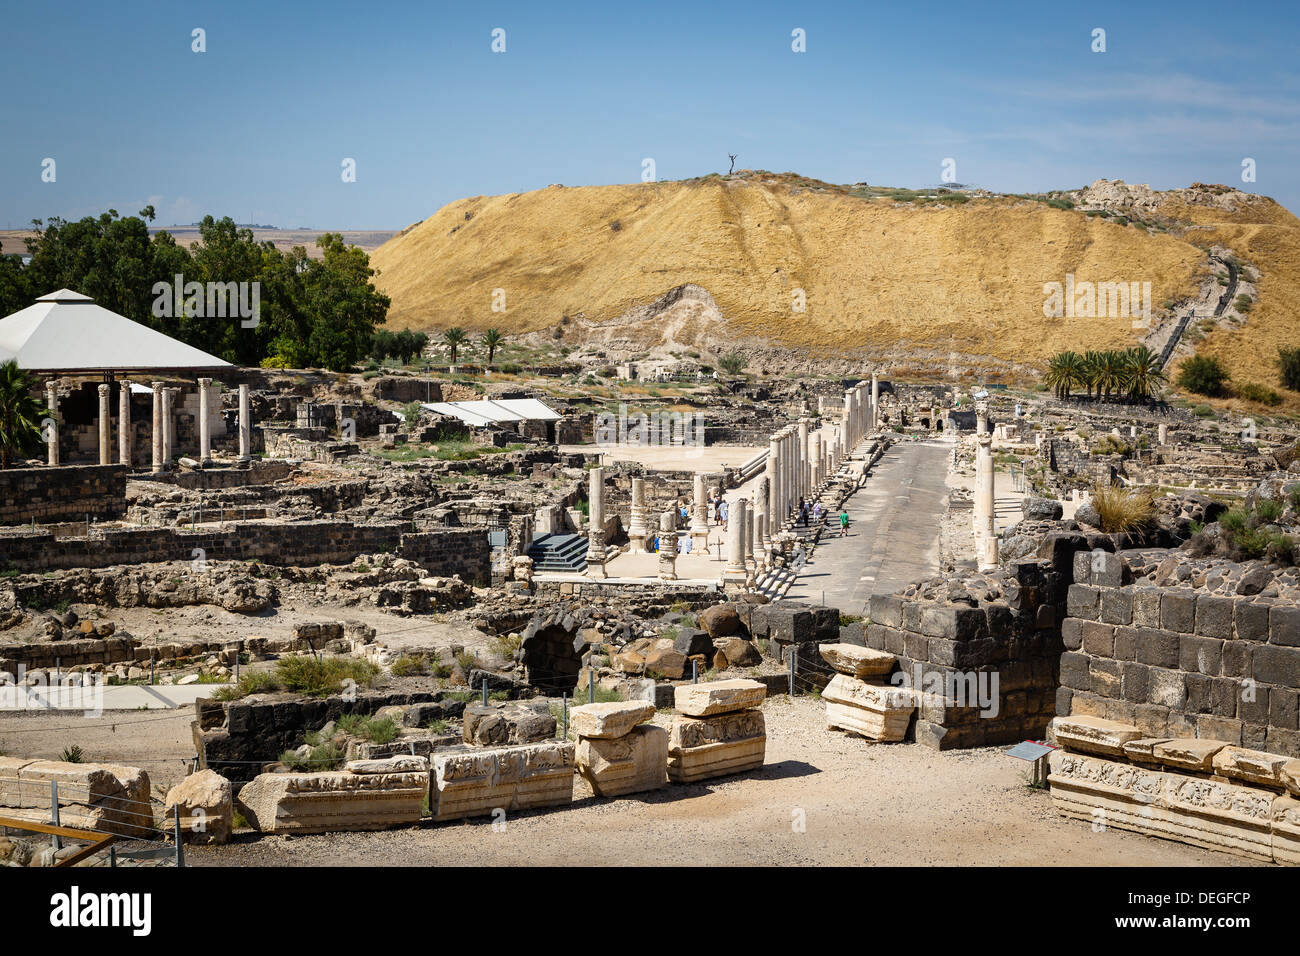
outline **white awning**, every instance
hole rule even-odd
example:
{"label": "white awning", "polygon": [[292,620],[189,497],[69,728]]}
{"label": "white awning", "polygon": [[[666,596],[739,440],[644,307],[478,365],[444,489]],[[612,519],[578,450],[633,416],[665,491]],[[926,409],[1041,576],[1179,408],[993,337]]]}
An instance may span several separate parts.
{"label": "white awning", "polygon": [[478,427],[501,422],[524,421],[558,421],[562,416],[543,402],[535,399],[503,399],[453,402],[422,403],[421,407],[438,414],[456,417],[467,425]]}

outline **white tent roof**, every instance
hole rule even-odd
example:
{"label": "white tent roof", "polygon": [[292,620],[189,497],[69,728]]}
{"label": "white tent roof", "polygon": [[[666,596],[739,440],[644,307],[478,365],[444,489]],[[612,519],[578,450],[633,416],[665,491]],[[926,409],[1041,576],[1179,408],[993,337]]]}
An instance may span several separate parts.
{"label": "white tent roof", "polygon": [[97,305],[89,297],[67,289],[61,289],[39,299],[32,305],[0,320],[0,361],[15,359],[21,368],[34,371],[78,372],[212,369],[232,367],[229,363]]}
{"label": "white tent roof", "polygon": [[453,402],[423,403],[422,408],[444,415],[456,417],[466,424],[477,427],[493,423],[510,421],[559,420],[562,416],[543,402],[535,399],[501,399]]}

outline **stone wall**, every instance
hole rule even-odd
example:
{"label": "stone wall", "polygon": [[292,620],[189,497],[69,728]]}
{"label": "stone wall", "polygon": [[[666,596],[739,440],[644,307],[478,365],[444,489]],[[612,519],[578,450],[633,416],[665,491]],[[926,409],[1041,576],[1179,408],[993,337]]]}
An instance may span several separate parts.
{"label": "stone wall", "polygon": [[[909,736],[938,750],[1014,743],[1027,738],[1042,739],[1055,712],[1058,663],[1061,647],[1055,599],[1065,585],[1049,563],[1023,562],[1015,567],[1016,584],[999,600],[963,604],[913,600],[897,595],[873,595],[870,601],[870,622],[862,632],[865,646],[893,654],[908,684],[923,690],[940,683],[945,688],[946,706],[932,702],[923,707]],[[982,692],[994,706],[974,706]]]}
{"label": "stone wall", "polygon": [[237,522],[216,530],[146,529],[99,529],[82,538],[59,538],[49,533],[0,535],[0,560],[12,570],[28,572],[195,559],[197,550],[206,560],[256,560],[283,565],[345,564],[362,554],[393,552],[416,561],[436,576],[460,575],[464,581],[485,585],[491,577],[490,549],[486,530],[454,529],[432,532],[409,532],[409,524],[396,522],[365,524],[325,520],[290,523]]}
{"label": "stone wall", "polygon": [[1056,712],[1062,716],[1094,716],[1135,724],[1145,736],[1175,738],[1199,737],[1300,757],[1300,731],[1297,718],[1300,693],[1300,607],[1289,601],[1276,601],[1254,596],[1224,596],[1183,588],[1124,584],[1107,560],[1091,563],[1081,554],[1062,627],[1063,644]]}
{"label": "stone wall", "polygon": [[120,517],[126,512],[126,466],[114,465],[71,465],[56,467],[21,468],[0,471],[0,524],[23,524],[34,520],[39,523],[50,521]]}

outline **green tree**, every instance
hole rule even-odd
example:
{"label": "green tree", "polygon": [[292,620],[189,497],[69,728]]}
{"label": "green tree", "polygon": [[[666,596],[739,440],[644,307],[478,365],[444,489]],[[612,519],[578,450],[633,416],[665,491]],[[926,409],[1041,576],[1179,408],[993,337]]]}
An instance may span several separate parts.
{"label": "green tree", "polygon": [[31,374],[19,368],[15,360],[9,360],[0,365],[0,469],[7,469],[14,457],[22,457],[41,442],[41,419],[49,413],[48,409],[31,394],[37,384]]}
{"label": "green tree", "polygon": [[445,330],[443,334],[443,341],[449,349],[449,363],[454,366],[457,361],[458,350],[468,338],[467,333],[462,329],[458,327],[452,327]]}
{"label": "green tree", "polygon": [[1148,402],[1155,398],[1161,385],[1166,379],[1162,370],[1160,357],[1143,344],[1126,350],[1122,354],[1123,381],[1131,400],[1138,402]]}
{"label": "green tree", "polygon": [[1182,363],[1177,380],[1178,385],[1195,393],[1208,396],[1218,396],[1223,394],[1225,384],[1231,377],[1216,357],[1195,355],[1187,359]]}
{"label": "green tree", "polygon": [[487,351],[487,364],[491,367],[493,363],[495,352],[501,345],[505,338],[497,328],[490,328],[483,333],[480,341],[482,345]]}
{"label": "green tree", "polygon": [[742,352],[734,351],[723,356],[719,360],[719,366],[727,373],[733,375],[738,375],[747,367],[747,358]]}

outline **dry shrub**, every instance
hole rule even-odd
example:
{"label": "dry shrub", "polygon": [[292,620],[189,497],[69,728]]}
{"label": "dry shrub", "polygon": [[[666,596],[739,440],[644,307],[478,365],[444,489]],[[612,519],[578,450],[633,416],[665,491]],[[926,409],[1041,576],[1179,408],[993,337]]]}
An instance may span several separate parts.
{"label": "dry shrub", "polygon": [[1091,502],[1101,518],[1101,530],[1106,533],[1138,533],[1150,527],[1154,521],[1154,507],[1150,491],[1142,489],[1125,489],[1117,485],[1099,484],[1092,489]]}

